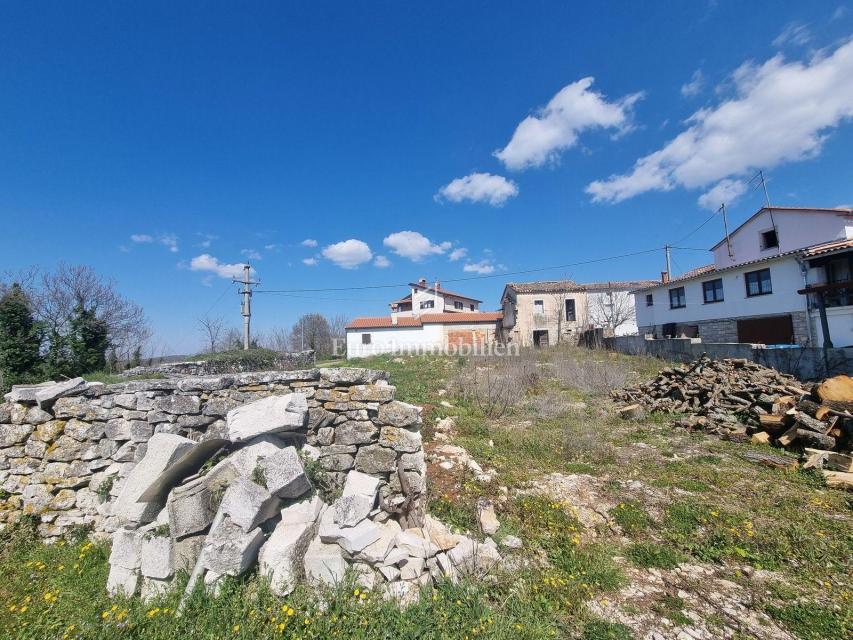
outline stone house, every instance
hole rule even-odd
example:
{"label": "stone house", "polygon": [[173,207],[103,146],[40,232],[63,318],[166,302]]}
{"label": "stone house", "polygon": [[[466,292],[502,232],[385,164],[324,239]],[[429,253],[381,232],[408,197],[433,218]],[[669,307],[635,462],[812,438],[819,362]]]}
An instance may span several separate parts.
{"label": "stone house", "polygon": [[411,290],[406,296],[389,304],[392,314],[401,317],[416,317],[422,314],[449,313],[462,313],[479,312],[481,301],[462,294],[449,291],[441,287],[440,282],[436,282],[431,286],[424,277],[416,283],[410,283]]}
{"label": "stone house", "polygon": [[782,207],[763,207],[712,248],[713,262],[672,278],[665,276],[663,282],[636,289],[635,296],[637,324],[641,333],[658,337],[676,336],[701,337],[705,342],[822,345],[827,337],[834,346],[853,345],[853,302],[851,280],[853,257],[853,209]]}
{"label": "stone house", "polygon": [[603,329],[608,335],[629,335],[637,332],[632,289],[651,285],[655,281],[604,282],[583,284],[568,280],[557,280],[506,284],[502,296],[502,335],[505,342],[525,347],[542,346],[564,342],[576,343],[583,332],[592,329]]}

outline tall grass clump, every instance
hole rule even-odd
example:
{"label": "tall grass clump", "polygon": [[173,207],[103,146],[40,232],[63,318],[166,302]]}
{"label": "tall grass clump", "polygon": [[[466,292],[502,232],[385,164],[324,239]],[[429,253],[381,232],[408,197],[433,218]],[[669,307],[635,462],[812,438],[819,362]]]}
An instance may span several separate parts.
{"label": "tall grass clump", "polygon": [[536,388],[540,378],[534,353],[523,352],[516,357],[472,357],[465,359],[453,383],[454,393],[464,401],[482,412],[486,417],[495,418],[505,415],[515,406],[523,401],[529,392]]}

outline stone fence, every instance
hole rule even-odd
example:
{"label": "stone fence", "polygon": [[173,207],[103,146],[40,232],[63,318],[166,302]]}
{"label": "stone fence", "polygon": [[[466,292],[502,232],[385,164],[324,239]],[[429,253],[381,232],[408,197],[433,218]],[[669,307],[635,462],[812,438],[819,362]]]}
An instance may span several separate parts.
{"label": "stone fence", "polygon": [[307,398],[308,414],[305,426],[281,435],[285,443],[299,448],[315,485],[327,487],[331,492],[340,491],[348,472],[354,469],[379,479],[381,504],[400,503],[403,483],[408,491],[422,492],[425,484],[425,465],[420,430],[420,408],[393,400],[395,388],[387,382],[387,372],[352,368],[314,368],[296,371],[278,371],[146,380],[107,385],[77,379],[66,382],[14,387],[0,408],[0,528],[27,513],[40,519],[38,531],[45,538],[61,537],[74,527],[87,526],[100,533],[113,532],[123,524],[111,510],[126,478],[146,453],[149,440],[158,433],[181,435],[197,442],[227,438],[226,416],[233,408],[270,396],[297,393]]}
{"label": "stone fence", "polygon": [[298,352],[281,352],[272,357],[250,355],[243,358],[239,356],[218,358],[194,361],[170,362],[155,365],[134,367],[121,372],[120,376],[127,377],[165,376],[172,377],[214,375],[266,370],[275,371],[286,371],[302,369],[313,367],[315,363],[315,353],[312,349]]}
{"label": "stone fence", "polygon": [[802,380],[816,380],[839,374],[853,374],[853,351],[852,347],[827,349],[804,347],[778,348],[768,348],[763,345],[744,343],[721,343],[705,342],[700,338],[682,338],[652,339],[639,335],[604,338],[602,344],[605,348],[632,355],[648,355],[661,358],[668,361],[689,362],[705,354],[714,359],[731,358],[743,358],[794,376]]}

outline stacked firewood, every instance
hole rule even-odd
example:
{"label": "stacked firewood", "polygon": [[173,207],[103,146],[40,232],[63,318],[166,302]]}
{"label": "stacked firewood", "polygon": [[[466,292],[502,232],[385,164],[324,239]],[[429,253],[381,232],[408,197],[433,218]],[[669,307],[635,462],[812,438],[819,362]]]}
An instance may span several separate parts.
{"label": "stacked firewood", "polygon": [[[704,355],[688,364],[663,369],[653,381],[635,388],[613,391],[613,398],[623,406],[619,413],[625,418],[635,418],[646,411],[687,414],[676,421],[678,425],[717,434],[726,439],[763,444],[769,443],[789,449],[806,450],[812,458],[816,452],[849,452],[853,438],[853,380],[847,376],[837,376],[818,384],[801,382],[793,377],[744,359],[729,359],[715,360]],[[837,455],[819,457],[822,466],[827,460],[838,461]]]}

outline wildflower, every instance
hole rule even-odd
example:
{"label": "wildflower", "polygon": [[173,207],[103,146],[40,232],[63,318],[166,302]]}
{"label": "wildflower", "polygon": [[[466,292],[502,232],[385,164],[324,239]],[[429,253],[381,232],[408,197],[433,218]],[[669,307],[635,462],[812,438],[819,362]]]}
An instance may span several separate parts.
{"label": "wildflower", "polygon": [[233,633],[238,633],[240,630],[240,626],[239,624],[235,624],[232,629]]}

